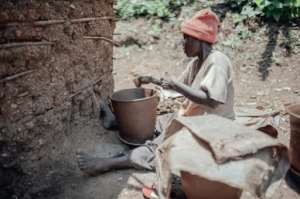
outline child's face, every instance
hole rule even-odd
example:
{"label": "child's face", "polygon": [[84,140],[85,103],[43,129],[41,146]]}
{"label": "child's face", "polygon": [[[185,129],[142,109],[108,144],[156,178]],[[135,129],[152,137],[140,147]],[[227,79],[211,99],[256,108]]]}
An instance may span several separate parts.
{"label": "child's face", "polygon": [[185,54],[189,57],[193,57],[200,56],[201,50],[202,45],[200,40],[194,38],[185,34],[183,36],[183,47]]}

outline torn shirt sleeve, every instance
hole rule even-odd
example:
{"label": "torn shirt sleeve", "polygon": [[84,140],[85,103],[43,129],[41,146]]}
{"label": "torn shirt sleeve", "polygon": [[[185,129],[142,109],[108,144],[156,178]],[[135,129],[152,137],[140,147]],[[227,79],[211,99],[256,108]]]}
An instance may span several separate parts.
{"label": "torn shirt sleeve", "polygon": [[202,81],[200,87],[203,90],[208,93],[209,98],[210,98],[218,102],[223,103],[223,104],[227,102],[227,97],[229,80],[230,74],[229,70],[227,66],[220,65],[218,64],[212,63]]}

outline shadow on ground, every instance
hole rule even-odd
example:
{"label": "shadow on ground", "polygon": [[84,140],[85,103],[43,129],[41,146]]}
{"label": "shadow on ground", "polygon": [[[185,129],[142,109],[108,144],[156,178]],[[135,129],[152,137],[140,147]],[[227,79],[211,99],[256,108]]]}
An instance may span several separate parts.
{"label": "shadow on ground", "polygon": [[288,186],[292,189],[299,194],[300,194],[300,176],[295,175],[294,173],[289,170],[287,174],[285,179]]}

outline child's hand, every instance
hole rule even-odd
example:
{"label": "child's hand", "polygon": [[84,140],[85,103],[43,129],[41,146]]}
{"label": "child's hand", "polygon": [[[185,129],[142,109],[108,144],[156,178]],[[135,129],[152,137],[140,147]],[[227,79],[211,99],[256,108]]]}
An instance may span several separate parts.
{"label": "child's hand", "polygon": [[165,89],[168,89],[175,90],[176,86],[175,81],[171,79],[163,78],[161,80],[161,87]]}
{"label": "child's hand", "polygon": [[139,87],[143,84],[147,84],[152,83],[152,79],[154,79],[150,76],[141,76],[133,80],[134,83],[136,87]]}

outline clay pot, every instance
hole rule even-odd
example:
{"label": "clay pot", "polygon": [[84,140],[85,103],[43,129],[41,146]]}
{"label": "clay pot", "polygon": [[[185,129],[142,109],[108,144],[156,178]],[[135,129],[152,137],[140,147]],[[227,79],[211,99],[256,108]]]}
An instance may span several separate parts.
{"label": "clay pot", "polygon": [[294,104],[296,105],[292,105],[287,108],[287,111],[290,117],[290,130],[291,134],[290,141],[290,147],[289,151],[290,155],[291,163],[292,168],[298,172],[299,174],[300,170],[300,104]]}
{"label": "clay pot", "polygon": [[241,197],[242,191],[239,189],[231,187],[230,186],[220,182],[214,181],[209,180],[196,175],[193,175],[188,172],[182,171],[181,173],[182,187],[184,192],[185,192],[187,199],[238,199]]}
{"label": "clay pot", "polygon": [[156,119],[156,112],[157,106],[159,102],[159,98],[157,94],[154,90],[150,89],[138,88],[131,89],[127,89],[118,91],[113,94],[111,98],[112,106],[113,111],[116,117],[118,124],[120,136],[121,141],[125,142],[126,144],[133,145],[139,145],[144,144],[146,140],[152,139],[154,135]]}

